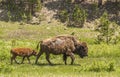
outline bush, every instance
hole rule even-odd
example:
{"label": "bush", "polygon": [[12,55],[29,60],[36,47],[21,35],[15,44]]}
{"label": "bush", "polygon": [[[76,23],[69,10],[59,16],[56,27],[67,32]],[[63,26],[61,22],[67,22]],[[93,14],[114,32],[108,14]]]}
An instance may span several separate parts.
{"label": "bush", "polygon": [[62,21],[63,23],[67,21],[68,21],[68,13],[66,9],[63,10],[62,10],[59,12],[60,16],[61,23]]}
{"label": "bush", "polygon": [[115,66],[113,61],[108,62],[102,61],[98,62],[94,62],[90,65],[86,65],[82,67],[82,70],[85,71],[89,71],[98,72],[107,71],[108,72],[115,71]]}
{"label": "bush", "polygon": [[[83,27],[84,23],[86,19],[87,15],[86,11],[84,9],[83,10],[81,6],[80,8],[80,6],[76,4],[74,7],[70,7],[62,10],[60,12],[59,10],[59,15],[60,19],[62,22],[66,22],[67,24],[67,26],[82,27]],[[66,4],[66,6],[67,6],[67,5]]]}
{"label": "bush", "polygon": [[31,15],[32,17],[34,13],[40,10],[41,10],[42,6],[40,2],[40,0],[26,0],[28,1],[22,0],[11,0],[13,1],[9,0],[4,0],[6,1],[2,0],[4,3],[5,4],[1,6],[3,6],[8,10],[8,14],[7,12],[8,17],[8,21],[18,21],[22,20],[26,21],[27,19],[27,21],[31,19]]}
{"label": "bush", "polygon": [[83,9],[77,5],[76,4],[73,10],[72,17],[72,21],[70,21],[74,23],[72,24],[71,25],[79,27],[83,27],[85,21],[87,16],[87,14],[84,9]]}
{"label": "bush", "polygon": [[99,35],[98,33],[96,43],[105,42],[108,44],[112,42],[112,43],[116,44],[119,39],[120,38],[118,38],[120,33],[119,28],[120,27],[113,22],[111,22],[109,21],[107,12],[106,12],[101,16],[100,20],[100,24],[99,24],[97,29],[95,30],[99,32]]}

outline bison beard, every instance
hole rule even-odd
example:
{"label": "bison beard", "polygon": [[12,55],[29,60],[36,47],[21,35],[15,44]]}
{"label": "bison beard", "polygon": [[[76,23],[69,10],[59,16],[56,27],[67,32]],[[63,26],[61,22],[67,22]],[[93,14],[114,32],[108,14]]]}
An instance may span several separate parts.
{"label": "bison beard", "polygon": [[[44,52],[46,55],[46,59],[50,65],[51,64],[52,64],[49,59],[51,53],[56,55],[61,54],[63,54],[63,59],[65,63],[66,64],[67,64],[66,60],[67,62],[67,56],[70,56],[71,60],[71,64],[73,64],[75,59],[74,54],[74,53],[80,55],[80,57],[82,57],[87,56],[87,52],[84,46],[80,45],[83,43],[78,42],[75,37],[71,36],[58,36],[56,37],[44,40],[38,43],[37,48],[40,47],[40,51],[39,52],[37,56],[35,64],[36,63],[37,64],[39,58]],[[40,46],[39,45],[40,43]]]}

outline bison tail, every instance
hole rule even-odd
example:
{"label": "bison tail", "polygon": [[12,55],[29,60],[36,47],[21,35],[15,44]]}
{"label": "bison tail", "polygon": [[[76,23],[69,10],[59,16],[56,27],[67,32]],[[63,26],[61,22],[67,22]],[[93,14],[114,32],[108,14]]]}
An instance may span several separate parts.
{"label": "bison tail", "polygon": [[41,42],[42,44],[42,41],[41,41],[39,42],[38,43],[36,48],[38,51],[38,49],[40,45]]}

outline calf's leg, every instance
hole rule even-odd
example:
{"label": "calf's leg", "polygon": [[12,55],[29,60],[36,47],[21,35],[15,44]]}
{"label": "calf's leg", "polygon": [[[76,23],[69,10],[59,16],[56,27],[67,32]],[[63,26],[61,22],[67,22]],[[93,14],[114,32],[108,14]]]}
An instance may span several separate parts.
{"label": "calf's leg", "polygon": [[11,65],[13,62],[14,56],[12,56],[11,59]]}
{"label": "calf's leg", "polygon": [[29,64],[31,63],[29,57],[27,57]]}
{"label": "calf's leg", "polygon": [[16,60],[16,55],[13,55],[11,58],[11,64],[13,63],[13,59],[18,65],[18,62]]}
{"label": "calf's leg", "polygon": [[22,64],[23,64],[25,57],[24,55],[21,63]]}

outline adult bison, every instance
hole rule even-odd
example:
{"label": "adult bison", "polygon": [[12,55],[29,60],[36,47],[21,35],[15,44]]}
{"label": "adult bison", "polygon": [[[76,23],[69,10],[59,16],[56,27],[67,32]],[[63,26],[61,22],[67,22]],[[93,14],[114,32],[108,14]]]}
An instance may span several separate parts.
{"label": "adult bison", "polygon": [[12,64],[13,60],[17,63],[18,63],[16,60],[17,55],[18,56],[22,56],[23,58],[21,63],[23,63],[23,62],[26,56],[30,64],[30,60],[29,57],[33,55],[36,56],[37,54],[38,53],[34,50],[30,48],[14,48],[13,49],[12,48],[10,52],[12,55],[11,60],[11,64]]}
{"label": "adult bison", "polygon": [[49,57],[51,53],[56,55],[61,54],[63,54],[63,59],[66,65],[67,63],[66,64],[67,56],[70,56],[71,58],[71,64],[73,64],[74,60],[75,59],[74,54],[77,54],[82,58],[86,56],[87,56],[88,48],[86,43],[84,42],[80,42],[73,36],[69,36],[65,35],[67,36],[59,36],[52,38],[44,40],[38,43],[37,48],[40,47],[40,50],[37,56],[35,64],[36,63],[37,65],[38,59],[44,52],[46,55],[46,60],[50,63],[48,64],[52,64],[49,59]]}

